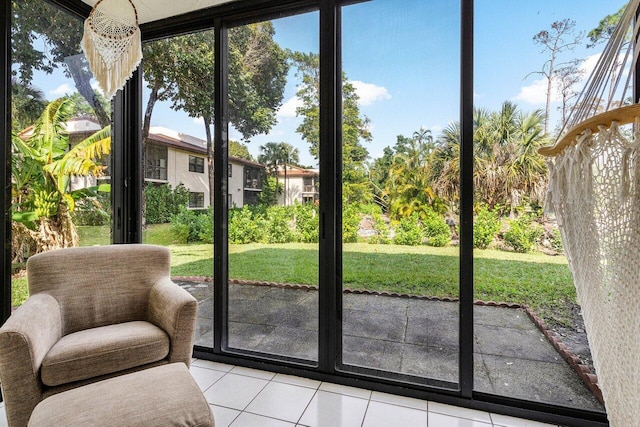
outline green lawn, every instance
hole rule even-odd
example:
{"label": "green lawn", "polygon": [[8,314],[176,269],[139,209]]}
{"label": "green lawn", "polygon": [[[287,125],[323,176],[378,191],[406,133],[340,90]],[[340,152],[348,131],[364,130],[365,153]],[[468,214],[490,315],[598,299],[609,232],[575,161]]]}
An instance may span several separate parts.
{"label": "green lawn", "polygon": [[[475,298],[489,301],[528,304],[547,321],[568,323],[575,300],[575,290],[565,257],[540,254],[522,254],[493,250],[476,250],[474,265]],[[364,243],[344,245],[343,266],[344,287],[356,289],[383,290],[394,292],[441,297],[458,297],[458,247],[437,248],[422,246],[371,245]],[[229,245],[229,277],[238,279],[314,285],[318,285],[318,246],[314,244],[263,244]],[[172,274],[176,276],[213,276],[213,249],[210,244],[172,245],[166,225],[150,226],[144,234],[144,242],[168,246],[173,253]],[[109,227],[79,227],[81,245],[107,244],[109,240]],[[26,279],[14,279],[14,304],[19,304],[26,296]]]}

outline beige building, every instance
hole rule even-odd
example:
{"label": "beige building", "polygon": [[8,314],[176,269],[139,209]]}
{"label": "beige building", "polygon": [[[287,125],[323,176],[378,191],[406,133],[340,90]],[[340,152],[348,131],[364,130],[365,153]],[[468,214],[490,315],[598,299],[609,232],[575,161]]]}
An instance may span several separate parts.
{"label": "beige building", "polygon": [[294,202],[305,203],[314,202],[318,200],[319,194],[319,190],[318,186],[319,180],[319,171],[316,169],[307,169],[291,165],[286,165],[286,171],[284,166],[280,166],[278,170],[278,179],[283,188],[283,192],[278,195],[278,204],[287,206],[296,203]]}
{"label": "beige building", "polygon": [[[159,185],[169,183],[173,189],[181,183],[190,191],[189,208],[205,208],[210,206],[207,167],[206,141],[193,136],[162,127],[151,127],[146,147],[144,172],[146,183]],[[229,157],[228,207],[242,207],[246,204],[255,204],[262,189],[262,181],[264,174],[264,166],[241,158]],[[100,129],[100,125],[92,119],[80,118],[69,120],[65,126],[70,135],[71,144],[76,143]],[[80,188],[95,185],[95,178],[75,178],[72,183],[73,188]]]}

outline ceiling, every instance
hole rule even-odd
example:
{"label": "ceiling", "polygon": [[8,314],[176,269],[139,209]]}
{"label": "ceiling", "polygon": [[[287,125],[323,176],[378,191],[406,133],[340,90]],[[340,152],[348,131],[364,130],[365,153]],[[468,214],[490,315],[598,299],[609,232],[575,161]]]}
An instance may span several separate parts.
{"label": "ceiling", "polygon": [[[154,21],[161,19],[218,5],[229,2],[234,0],[132,0],[137,10],[139,23],[141,24]],[[81,0],[85,3],[93,7],[98,0]]]}

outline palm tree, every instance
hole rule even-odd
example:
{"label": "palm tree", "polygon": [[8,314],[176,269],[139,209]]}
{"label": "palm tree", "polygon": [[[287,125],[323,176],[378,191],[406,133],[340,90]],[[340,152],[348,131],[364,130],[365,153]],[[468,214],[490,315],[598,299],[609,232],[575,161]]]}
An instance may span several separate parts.
{"label": "palm tree", "polygon": [[278,174],[279,165],[283,162],[283,155],[282,148],[280,143],[272,142],[267,142],[266,144],[259,147],[261,153],[258,157],[258,162],[266,166],[268,172],[275,175],[276,181],[276,192],[279,189]]}
{"label": "palm tree", "polygon": [[42,91],[29,84],[25,84],[12,76],[11,86],[12,100],[11,108],[12,128],[15,132],[23,129],[36,120],[40,116],[47,104],[47,102]]}
{"label": "palm tree", "polygon": [[78,245],[78,235],[70,214],[75,208],[76,200],[91,194],[91,189],[72,191],[70,187],[71,176],[101,176],[104,168],[98,159],[110,152],[110,128],[106,127],[69,149],[69,138],[63,126],[73,113],[73,102],[67,98],[61,98],[48,104],[40,117],[33,126],[12,137],[12,146],[15,154],[12,158],[12,186],[14,259],[22,257],[24,252],[18,249],[27,245],[31,251],[35,253],[53,249]]}
{"label": "palm tree", "polygon": [[283,167],[285,176],[284,179],[285,183],[284,194],[284,204],[287,205],[287,164],[293,163],[295,164],[299,163],[299,150],[287,143],[283,142],[278,143],[274,142],[269,142],[260,147],[261,154],[258,157],[258,162],[266,166],[270,173],[274,174],[276,179],[276,189],[279,188],[278,174],[281,165]]}
{"label": "palm tree", "polygon": [[[474,110],[474,169],[473,176],[476,201],[486,204],[491,208],[501,204],[509,207],[511,211],[522,202],[524,196],[535,202],[542,202],[545,190],[547,169],[544,160],[537,152],[537,148],[550,142],[543,130],[544,113],[540,110],[527,114],[520,112],[515,104],[506,101],[498,112],[490,112],[486,110]],[[436,195],[456,204],[459,197],[460,127],[459,122],[453,122],[445,129],[437,142],[437,146],[432,157],[431,180]]]}
{"label": "palm tree", "polygon": [[434,146],[430,130],[421,128],[414,133],[412,139],[403,138],[397,153],[393,157],[386,188],[386,192],[391,202],[390,207],[391,213],[399,218],[409,216],[415,212],[419,212],[428,207],[439,209],[439,198],[435,196],[431,180],[431,158]]}

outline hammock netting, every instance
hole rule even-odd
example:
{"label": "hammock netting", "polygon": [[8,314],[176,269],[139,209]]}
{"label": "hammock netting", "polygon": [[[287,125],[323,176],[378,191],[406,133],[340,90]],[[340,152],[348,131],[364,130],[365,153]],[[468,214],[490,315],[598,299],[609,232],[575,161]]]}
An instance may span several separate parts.
{"label": "hammock netting", "polygon": [[81,43],[87,59],[89,66],[105,95],[109,100],[125,84],[142,60],[142,48],[140,31],[138,25],[137,11],[131,0],[99,0],[92,10],[84,25],[84,35]]}
{"label": "hammock netting", "polygon": [[639,107],[632,95],[632,80],[638,53],[638,23],[635,18],[640,0],[631,0],[578,101],[572,115],[556,145],[539,151],[548,158],[550,182],[547,203],[556,216],[581,307],[598,380],[611,426],[640,426],[640,156]]}

